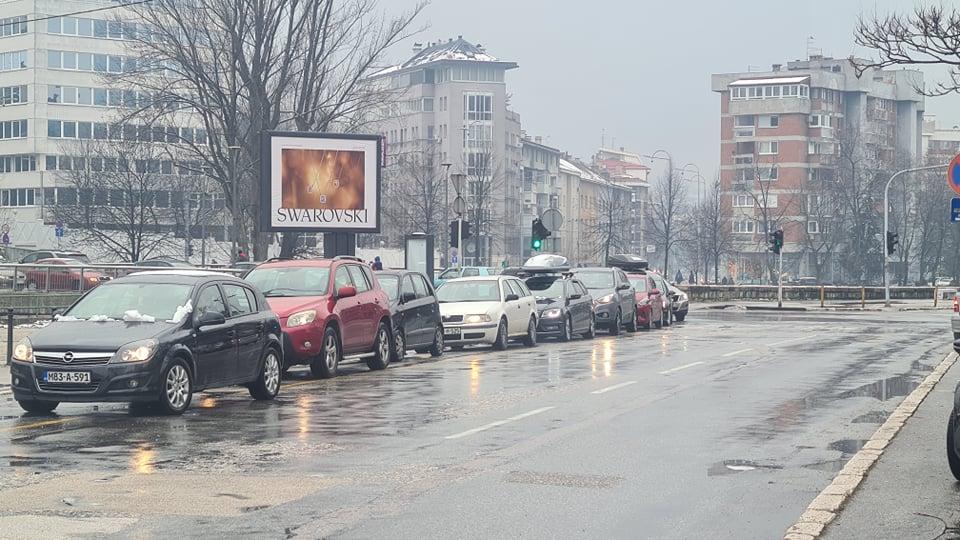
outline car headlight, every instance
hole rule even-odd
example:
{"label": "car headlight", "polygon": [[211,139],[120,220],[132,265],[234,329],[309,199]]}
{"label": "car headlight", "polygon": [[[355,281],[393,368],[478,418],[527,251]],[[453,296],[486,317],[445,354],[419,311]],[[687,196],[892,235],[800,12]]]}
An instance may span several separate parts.
{"label": "car headlight", "polygon": [[297,327],[312,323],[316,317],[316,310],[305,310],[307,311],[298,312],[290,316],[287,321],[287,327],[290,328]]}
{"label": "car headlight", "polygon": [[32,344],[29,338],[23,338],[15,347],[13,353],[13,359],[23,362],[34,362],[34,357]]}
{"label": "car headlight", "polygon": [[561,309],[557,308],[552,308],[544,311],[542,315],[543,318],[557,318],[561,316]]}
{"label": "car headlight", "polygon": [[98,282],[100,278],[96,277],[91,277],[93,276],[89,277],[88,276],[87,280],[92,283],[94,282]]}
{"label": "car headlight", "polygon": [[608,294],[596,300],[596,303],[603,304],[608,304],[614,302],[614,294]]}
{"label": "car headlight", "polygon": [[464,316],[464,322],[468,324],[472,324],[488,322],[492,320],[490,316],[486,314],[475,314],[471,315]]}
{"label": "car headlight", "polygon": [[111,362],[123,363],[138,362],[144,362],[152,358],[157,348],[158,342],[154,339],[148,339],[129,343],[121,347],[111,358]]}

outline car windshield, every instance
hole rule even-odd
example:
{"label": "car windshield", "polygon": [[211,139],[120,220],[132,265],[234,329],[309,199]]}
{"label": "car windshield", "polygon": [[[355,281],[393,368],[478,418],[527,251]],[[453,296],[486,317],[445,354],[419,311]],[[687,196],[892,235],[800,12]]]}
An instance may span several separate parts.
{"label": "car windshield", "polygon": [[174,315],[180,307],[187,304],[192,285],[163,283],[112,283],[95,288],[80,300],[64,314],[63,319],[103,320],[107,319],[147,321],[151,318],[157,321],[164,321],[174,319]]}
{"label": "car windshield", "polygon": [[261,289],[266,297],[292,296],[318,296],[326,294],[329,280],[329,267],[258,267],[245,276],[246,280]]}
{"label": "car windshield", "polygon": [[441,287],[437,289],[437,295],[440,303],[453,302],[470,302],[493,301],[500,301],[499,284],[497,280],[471,280],[469,281],[453,281],[447,282]]}
{"label": "car windshield", "polygon": [[562,279],[550,278],[538,278],[534,277],[526,280],[527,285],[536,298],[540,298],[555,299],[562,298],[564,294],[564,283]]}
{"label": "car windshield", "polygon": [[636,292],[647,292],[647,281],[646,277],[640,276],[635,277],[630,275],[629,281],[634,288]]}
{"label": "car windshield", "polygon": [[386,292],[390,300],[393,301],[398,298],[399,278],[397,275],[388,274],[384,275],[378,274],[377,277],[382,289]]}
{"label": "car windshield", "polygon": [[576,274],[577,278],[589,289],[610,289],[614,288],[613,274],[609,271],[581,271]]}

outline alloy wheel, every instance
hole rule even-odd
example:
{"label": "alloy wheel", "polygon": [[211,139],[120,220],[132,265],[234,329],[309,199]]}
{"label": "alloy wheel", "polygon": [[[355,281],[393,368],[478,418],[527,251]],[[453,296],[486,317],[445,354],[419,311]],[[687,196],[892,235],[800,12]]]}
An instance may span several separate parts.
{"label": "alloy wheel", "polygon": [[378,353],[381,359],[389,359],[389,354],[390,340],[385,328],[381,326],[380,330],[378,334]]}
{"label": "alloy wheel", "polygon": [[402,360],[404,358],[406,350],[406,345],[404,335],[402,331],[398,331],[395,340],[396,351],[396,355],[398,360]]}
{"label": "alloy wheel", "polygon": [[268,354],[265,360],[264,371],[264,385],[270,394],[276,393],[280,382],[280,369],[279,362],[275,353],[271,351]]}
{"label": "alloy wheel", "polygon": [[336,367],[337,361],[337,348],[336,339],[332,334],[327,337],[327,341],[324,348],[325,354],[324,360],[327,368],[331,371]]}
{"label": "alloy wheel", "polygon": [[186,404],[189,393],[189,376],[185,368],[181,364],[176,364],[168,372],[165,383],[166,396],[169,403],[173,408],[178,409],[183,408]]}

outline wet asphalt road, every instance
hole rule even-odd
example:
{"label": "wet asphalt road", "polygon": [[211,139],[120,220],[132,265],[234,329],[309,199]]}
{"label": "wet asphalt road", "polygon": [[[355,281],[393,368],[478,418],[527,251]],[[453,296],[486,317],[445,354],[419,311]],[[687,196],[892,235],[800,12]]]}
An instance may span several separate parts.
{"label": "wet asphalt road", "polygon": [[503,353],[470,349],[434,359],[421,355],[381,372],[368,372],[363,364],[352,364],[334,381],[310,380],[306,371],[293,371],[276,403],[254,403],[243,389],[230,389],[197,395],[189,413],[177,418],[132,415],[123,405],[61,405],[56,416],[24,417],[14,401],[0,401],[0,531],[16,530],[25,537],[66,535],[177,536],[408,538],[441,537],[546,537],[767,538],[780,536],[925,373],[949,351],[947,312],[859,313],[763,313],[696,310],[685,323],[661,330],[526,348],[516,344]]}

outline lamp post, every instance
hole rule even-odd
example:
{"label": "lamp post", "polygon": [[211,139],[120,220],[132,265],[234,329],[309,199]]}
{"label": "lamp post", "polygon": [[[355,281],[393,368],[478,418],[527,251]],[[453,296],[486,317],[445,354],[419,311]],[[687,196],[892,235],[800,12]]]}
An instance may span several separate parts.
{"label": "lamp post", "polygon": [[237,262],[238,256],[238,244],[237,239],[239,232],[238,221],[239,223],[238,214],[239,214],[238,197],[239,192],[238,185],[238,180],[236,172],[236,163],[235,150],[240,150],[242,146],[234,145],[229,145],[227,148],[229,152],[229,172],[231,184],[231,207],[233,231],[231,246],[231,255],[230,259],[232,267]]}
{"label": "lamp post", "polygon": [[[458,268],[463,266],[463,262],[465,251],[463,244],[462,231],[463,218],[462,213],[457,212],[457,248],[458,252],[457,263]],[[455,173],[449,176],[454,183],[455,190],[457,194],[458,198],[462,198],[460,193],[465,182],[466,175],[462,173]]]}
{"label": "lamp post", "polygon": [[449,230],[448,226],[449,222],[449,197],[448,197],[450,177],[449,176],[449,170],[452,165],[450,162],[445,162],[440,164],[444,171],[444,207],[443,222],[440,229],[444,232],[442,236],[445,240],[441,245],[443,250],[443,262],[445,267],[449,265],[449,257],[450,247]]}

